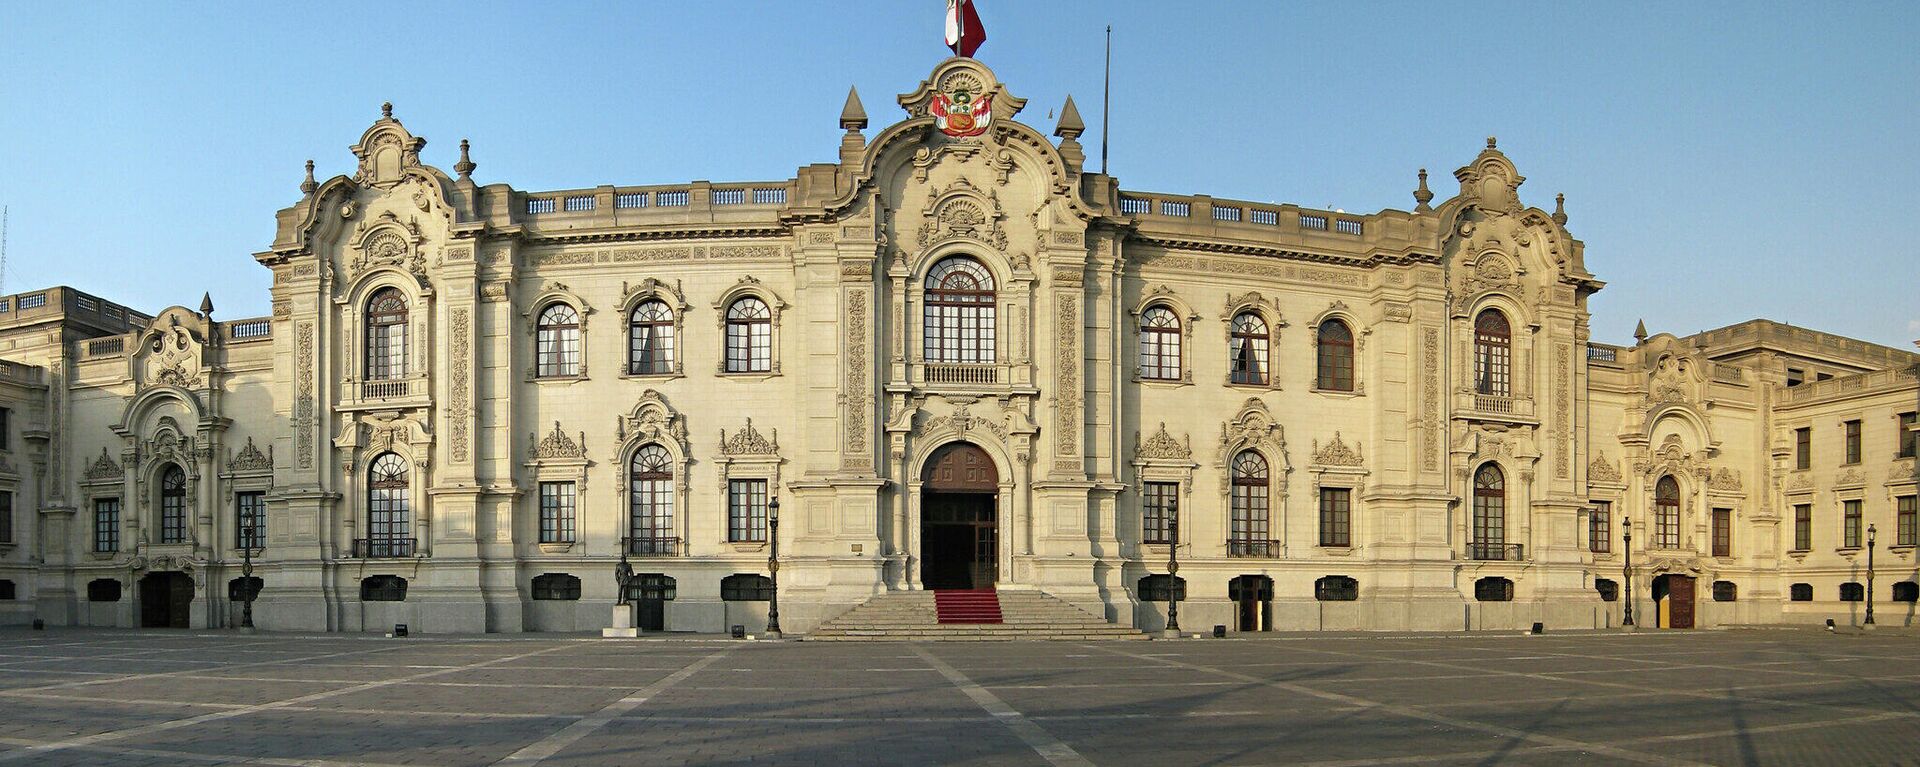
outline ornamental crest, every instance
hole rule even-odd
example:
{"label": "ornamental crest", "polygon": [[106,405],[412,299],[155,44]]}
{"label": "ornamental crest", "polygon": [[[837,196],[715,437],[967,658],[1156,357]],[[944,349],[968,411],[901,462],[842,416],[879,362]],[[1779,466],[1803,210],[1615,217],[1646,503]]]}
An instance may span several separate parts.
{"label": "ornamental crest", "polygon": [[1144,460],[1191,460],[1190,436],[1183,441],[1176,440],[1168,431],[1165,422],[1161,422],[1156,433],[1143,441],[1140,437],[1140,433],[1136,430],[1136,458]]}
{"label": "ornamental crest", "polygon": [[948,93],[935,93],[929,105],[929,110],[941,132],[954,137],[969,137],[981,135],[986,131],[992,120],[991,96],[963,84]]}
{"label": "ornamental crest", "polygon": [[1622,481],[1623,477],[1610,461],[1601,456],[1596,456],[1590,464],[1588,476],[1590,482],[1618,483]]}
{"label": "ornamental crest", "polygon": [[375,266],[391,266],[403,269],[424,280],[426,273],[425,255],[421,246],[426,240],[416,218],[402,224],[392,212],[383,212],[372,225],[363,220],[356,229],[357,243],[347,264],[351,274],[357,275]]}
{"label": "ornamental crest", "polygon": [[745,427],[729,438],[724,429],[721,430],[721,452],[726,455],[774,455],[778,454],[777,429],[773,430],[771,438],[762,435],[753,427],[750,417],[746,422]]}
{"label": "ornamental crest", "polygon": [[93,480],[115,479],[123,476],[123,468],[108,456],[107,449],[103,446],[100,454],[88,467],[85,472],[86,479]]}
{"label": "ornamental crest", "polygon": [[560,424],[556,419],[552,432],[535,442],[530,434],[533,458],[540,460],[561,459],[582,459],[586,457],[584,432],[580,433],[578,441],[568,435],[560,428]]}
{"label": "ornamental crest", "polygon": [[1336,437],[1322,448],[1317,439],[1313,441],[1315,463],[1327,466],[1360,466],[1364,461],[1358,449],[1358,442],[1351,448],[1343,442],[1340,432],[1336,431]]}
{"label": "ornamental crest", "polygon": [[1743,487],[1739,474],[1723,467],[1717,470],[1709,481],[1709,489],[1717,491],[1740,492]]}
{"label": "ornamental crest", "polygon": [[273,459],[271,453],[272,448],[270,444],[266,453],[262,453],[257,447],[252,437],[248,437],[247,441],[239,453],[228,459],[228,467],[230,471],[270,471],[273,467]]}
{"label": "ornamental crest", "polygon": [[197,322],[199,318],[187,310],[175,307],[169,309],[150,324],[150,329],[143,335],[135,366],[143,384],[172,386],[190,389],[199,387],[202,383],[202,341],[189,325],[183,323],[183,318],[189,323]]}

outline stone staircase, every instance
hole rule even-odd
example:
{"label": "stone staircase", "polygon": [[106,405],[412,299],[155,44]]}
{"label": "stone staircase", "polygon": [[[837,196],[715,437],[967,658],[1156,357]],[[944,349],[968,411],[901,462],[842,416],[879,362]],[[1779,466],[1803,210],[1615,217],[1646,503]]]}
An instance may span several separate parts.
{"label": "stone staircase", "polygon": [[822,625],[804,638],[810,641],[979,641],[1148,639],[1146,635],[1131,627],[1111,624],[1097,616],[1041,591],[1018,590],[997,592],[1002,623],[939,623],[934,591],[899,591],[883,593]]}

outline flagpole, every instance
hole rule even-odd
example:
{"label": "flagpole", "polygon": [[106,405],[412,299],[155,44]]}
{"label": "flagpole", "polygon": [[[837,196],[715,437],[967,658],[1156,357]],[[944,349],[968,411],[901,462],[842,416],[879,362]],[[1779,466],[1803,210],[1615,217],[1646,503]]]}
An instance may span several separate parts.
{"label": "flagpole", "polygon": [[1103,80],[1103,98],[1101,152],[1101,175],[1107,175],[1108,153],[1108,139],[1110,107],[1111,56],[1112,29],[1110,23],[1106,28],[1106,49],[1105,72]]}

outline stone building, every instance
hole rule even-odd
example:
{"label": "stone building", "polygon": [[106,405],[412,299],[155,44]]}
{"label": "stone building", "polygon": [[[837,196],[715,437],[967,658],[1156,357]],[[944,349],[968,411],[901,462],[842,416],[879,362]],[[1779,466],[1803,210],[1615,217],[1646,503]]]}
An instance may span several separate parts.
{"label": "stone building", "polygon": [[1437,203],[1422,170],[1412,209],[1366,214],[1127,190],[1084,167],[1081,118],[1070,98],[1050,136],[1017,120],[1025,103],[976,60],[953,57],[897,102],[906,115],[874,133],[857,94],[842,108],[837,156],[783,180],[526,191],[476,181],[466,141],[450,175],[421,161],[424,144],[386,109],[353,146],[354,174],[305,181],[256,262],[273,273],[271,317],[216,320],[210,300],[148,316],[64,287],[0,298],[1,619],[87,625],[231,626],[249,589],[262,628],[361,632],[404,622],[422,631],[592,630],[605,626],[623,553],[643,586],[642,624],[700,632],[765,621],[771,504],[779,502],[779,601],[788,631],[807,632],[875,597],[937,587],[1043,592],[1115,623],[1158,630],[1172,591],[1189,625],[1269,630],[1616,626],[1627,594],[1645,626],[1860,619],[1867,525],[1876,526],[1882,622],[1912,620],[1919,355],[1765,321],[1616,347],[1589,341],[1587,298],[1601,289],[1563,212],[1523,204],[1521,174],[1492,141],[1454,174],[1459,192]]}

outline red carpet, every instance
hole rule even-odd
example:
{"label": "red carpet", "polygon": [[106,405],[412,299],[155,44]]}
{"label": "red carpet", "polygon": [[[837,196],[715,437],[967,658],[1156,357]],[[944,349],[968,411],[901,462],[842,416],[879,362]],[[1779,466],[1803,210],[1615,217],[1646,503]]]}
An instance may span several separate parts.
{"label": "red carpet", "polygon": [[1004,622],[996,592],[992,589],[976,589],[972,590],[938,590],[934,592],[939,623],[998,624]]}

